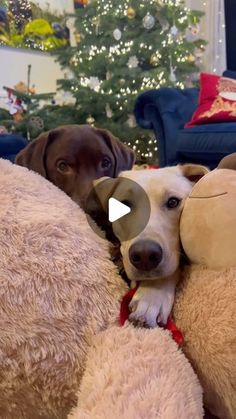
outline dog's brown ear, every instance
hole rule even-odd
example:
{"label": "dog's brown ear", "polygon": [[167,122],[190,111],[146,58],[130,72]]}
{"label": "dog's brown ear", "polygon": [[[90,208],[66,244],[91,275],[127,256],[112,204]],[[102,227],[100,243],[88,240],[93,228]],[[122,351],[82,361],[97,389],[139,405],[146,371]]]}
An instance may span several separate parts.
{"label": "dog's brown ear", "polygon": [[107,145],[111,150],[114,156],[115,160],[115,164],[114,177],[118,176],[119,173],[125,170],[129,170],[132,169],[135,159],[135,152],[123,143],[109,131],[105,129],[96,129],[96,132],[102,136]]}
{"label": "dog's brown ear", "polygon": [[108,219],[108,202],[115,190],[119,180],[119,178],[114,179],[109,177],[103,177],[93,182],[93,187],[86,202],[85,210],[102,230],[105,231],[106,238],[113,243],[117,242],[117,239],[114,234],[110,223]]}
{"label": "dog's brown ear", "polygon": [[46,177],[46,173],[44,161],[46,148],[47,146],[49,131],[41,134],[37,138],[32,141],[22,150],[16,155],[15,163],[21,166],[23,166],[38,173],[44,177]]}
{"label": "dog's brown ear", "polygon": [[56,129],[51,131],[45,132],[41,134],[35,139],[29,143],[26,147],[17,154],[15,161],[16,164],[23,166],[38,173],[43,177],[47,178],[46,164],[45,159],[46,161],[46,153],[48,145],[52,142],[61,131],[61,129]]}
{"label": "dog's brown ear", "polygon": [[206,166],[194,164],[183,164],[185,165],[181,165],[180,167],[184,176],[190,181],[195,183],[199,180],[206,174],[210,171],[209,170]]}

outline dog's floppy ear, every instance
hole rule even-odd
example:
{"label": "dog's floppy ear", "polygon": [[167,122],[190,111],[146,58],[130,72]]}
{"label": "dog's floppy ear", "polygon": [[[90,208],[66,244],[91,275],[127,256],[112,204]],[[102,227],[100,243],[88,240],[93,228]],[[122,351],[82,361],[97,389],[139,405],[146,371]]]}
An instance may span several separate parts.
{"label": "dog's floppy ear", "polygon": [[61,129],[56,129],[51,131],[45,132],[41,134],[35,139],[29,143],[26,147],[17,154],[15,161],[16,164],[23,166],[38,173],[43,177],[47,178],[46,164],[45,159],[46,161],[46,153],[48,145],[52,142],[61,131]]}
{"label": "dog's floppy ear", "polygon": [[115,159],[115,168],[113,176],[116,177],[121,172],[125,170],[129,170],[132,169],[135,159],[135,155],[134,151],[124,144],[116,137],[109,131],[105,129],[96,129],[96,132],[102,136],[108,147],[109,147],[113,154]]}
{"label": "dog's floppy ear", "polygon": [[178,166],[180,167],[183,174],[188,180],[195,183],[199,180],[206,174],[209,172],[209,169],[206,167],[202,165],[192,164],[186,164]]}
{"label": "dog's floppy ear", "polygon": [[93,182],[93,188],[91,191],[87,200],[85,210],[102,230],[105,231],[106,238],[113,243],[117,242],[117,239],[114,234],[110,223],[108,219],[108,203],[109,199],[112,195],[118,184],[119,178],[114,179],[109,177],[103,177]]}

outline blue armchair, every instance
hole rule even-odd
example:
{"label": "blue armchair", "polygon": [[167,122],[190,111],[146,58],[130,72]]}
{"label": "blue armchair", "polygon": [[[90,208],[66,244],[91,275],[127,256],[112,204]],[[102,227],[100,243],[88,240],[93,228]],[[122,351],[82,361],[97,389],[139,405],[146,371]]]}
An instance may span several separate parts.
{"label": "blue armchair", "polygon": [[6,159],[11,161],[14,162],[16,155],[29,143],[26,139],[21,136],[17,134],[0,134],[0,158]]}
{"label": "blue armchair", "polygon": [[148,91],[140,95],[137,99],[134,111],[137,122],[140,127],[153,130],[158,141],[159,151],[159,163],[161,167],[189,162],[207,165],[211,169],[217,166],[220,160],[226,155],[236,151],[236,122],[201,125],[190,128],[184,128],[185,123],[189,121],[193,113],[197,107],[199,91],[197,88],[188,88],[183,90],[175,88],[160,88],[162,89]]}

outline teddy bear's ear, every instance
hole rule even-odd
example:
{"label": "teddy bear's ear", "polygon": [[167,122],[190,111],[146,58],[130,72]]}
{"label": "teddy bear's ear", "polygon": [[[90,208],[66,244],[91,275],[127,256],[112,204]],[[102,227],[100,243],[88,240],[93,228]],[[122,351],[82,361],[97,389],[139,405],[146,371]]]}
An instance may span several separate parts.
{"label": "teddy bear's ear", "polygon": [[236,153],[232,153],[223,158],[220,162],[217,168],[218,169],[227,169],[236,170]]}
{"label": "teddy bear's ear", "polygon": [[199,181],[203,176],[209,172],[209,170],[206,166],[194,164],[185,164],[181,166],[180,167],[182,172],[185,177],[190,181],[195,183]]}

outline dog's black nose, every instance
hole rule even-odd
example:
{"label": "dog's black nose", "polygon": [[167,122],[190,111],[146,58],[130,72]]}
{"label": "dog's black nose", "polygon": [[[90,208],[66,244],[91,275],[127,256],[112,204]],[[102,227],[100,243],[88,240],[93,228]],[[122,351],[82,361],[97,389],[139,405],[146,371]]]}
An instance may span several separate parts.
{"label": "dog's black nose", "polygon": [[129,252],[129,257],[130,261],[135,268],[139,270],[145,271],[149,271],[157,267],[160,263],[162,259],[163,253],[161,246],[157,242],[150,240],[143,240],[135,243],[130,247]]}

